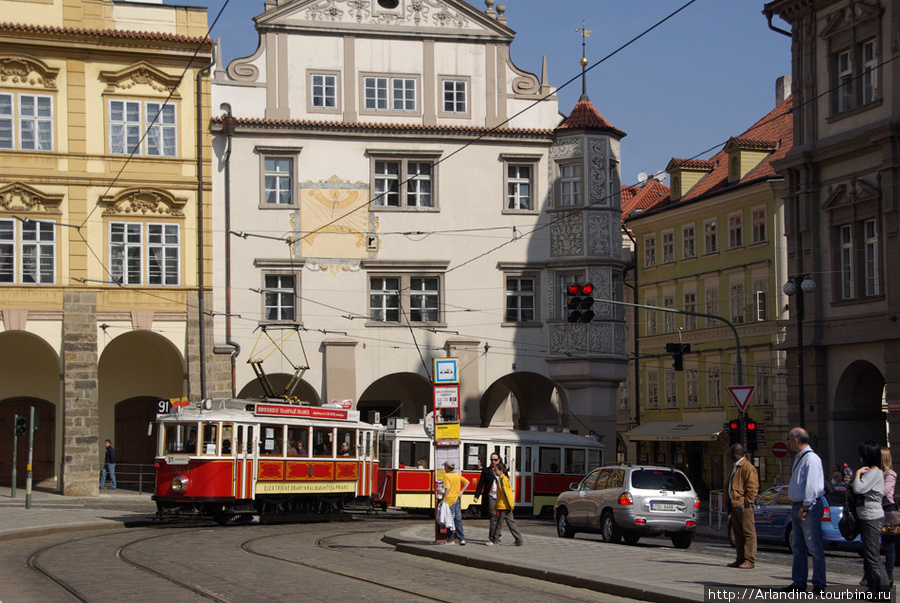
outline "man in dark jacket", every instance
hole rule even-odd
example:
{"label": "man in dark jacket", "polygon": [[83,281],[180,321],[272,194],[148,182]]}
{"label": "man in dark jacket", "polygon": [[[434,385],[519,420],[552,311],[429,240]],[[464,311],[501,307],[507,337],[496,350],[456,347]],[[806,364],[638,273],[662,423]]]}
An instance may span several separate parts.
{"label": "man in dark jacket", "polygon": [[727,566],[745,569],[752,569],[755,564],[757,549],[757,540],[755,528],[753,504],[759,490],[757,471],[751,462],[745,458],[743,445],[737,443],[731,446],[731,456],[734,463],[729,482],[729,501],[731,509],[731,519],[737,559]]}
{"label": "man in dark jacket", "polygon": [[478,480],[477,488],[474,497],[476,501],[481,497],[481,517],[486,519],[491,517],[493,508],[493,504],[496,500],[496,491],[494,487],[496,479],[493,468],[499,460],[499,455],[493,452],[490,456],[490,466],[484,467],[480,458],[478,461],[478,465],[481,470],[481,474]]}
{"label": "man in dark jacket", "polygon": [[100,488],[101,490],[105,485],[107,473],[108,473],[110,477],[111,489],[116,489],[116,483],[115,468],[116,462],[115,451],[111,444],[110,440],[106,438],[105,443],[106,450],[103,469],[101,473]]}

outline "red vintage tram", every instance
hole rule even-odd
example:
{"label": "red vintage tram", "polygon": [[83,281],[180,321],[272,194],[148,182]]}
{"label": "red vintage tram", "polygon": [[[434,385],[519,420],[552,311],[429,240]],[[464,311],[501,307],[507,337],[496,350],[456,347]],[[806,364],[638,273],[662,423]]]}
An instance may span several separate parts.
{"label": "red vintage tram", "polygon": [[284,521],[301,514],[339,512],[346,503],[356,500],[369,501],[377,484],[378,467],[377,434],[383,427],[360,422],[358,412],[329,405],[318,407],[288,403],[284,400],[225,400],[203,400],[197,407],[187,406],[157,415],[158,439],[155,495],[158,517],[184,513],[210,517],[221,523],[250,521],[255,514],[264,519],[278,514]]}
{"label": "red vintage tram", "polygon": [[[480,474],[475,461],[485,462],[491,453],[497,453],[507,466],[514,491],[516,509],[529,510],[535,515],[551,512],[559,494],[569,489],[571,483],[580,481],[587,472],[603,464],[604,446],[597,439],[564,431],[532,429],[527,431],[492,427],[487,428],[461,426],[460,431],[460,458],[456,464],[471,483],[461,500],[461,509],[475,508],[474,494]],[[433,440],[427,436],[421,424],[405,424],[394,429],[390,427],[379,433],[380,477],[374,500],[376,505],[422,510],[434,509],[435,472]]]}

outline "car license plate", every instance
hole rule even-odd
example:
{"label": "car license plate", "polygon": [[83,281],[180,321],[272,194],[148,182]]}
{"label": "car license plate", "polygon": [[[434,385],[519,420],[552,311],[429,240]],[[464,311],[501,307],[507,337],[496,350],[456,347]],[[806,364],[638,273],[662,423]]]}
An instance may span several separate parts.
{"label": "car license plate", "polygon": [[677,511],[677,505],[670,503],[658,503],[650,502],[650,511]]}

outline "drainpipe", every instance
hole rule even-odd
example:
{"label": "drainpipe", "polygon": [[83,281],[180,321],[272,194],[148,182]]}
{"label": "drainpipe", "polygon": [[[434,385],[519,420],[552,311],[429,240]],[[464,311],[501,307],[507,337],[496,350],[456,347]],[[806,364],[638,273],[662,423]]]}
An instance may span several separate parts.
{"label": "drainpipe", "polygon": [[204,133],[203,120],[203,76],[210,71],[215,62],[213,61],[204,67],[198,70],[196,78],[196,101],[197,173],[197,190],[198,208],[197,212],[198,278],[198,296],[199,334],[200,342],[199,346],[200,356],[200,395],[202,400],[207,397],[206,364],[205,290],[204,269],[204,214],[203,137]]}
{"label": "drainpipe", "polygon": [[772,20],[774,16],[771,12],[765,11],[768,26],[771,30],[786,36],[792,39],[792,32],[777,27],[773,25]]}
{"label": "drainpipe", "polygon": [[231,165],[232,141],[236,126],[236,121],[232,114],[230,105],[225,104],[223,108],[227,112],[222,118],[223,130],[227,138],[226,148],[223,156],[224,162],[224,192],[225,196],[224,205],[225,213],[224,217],[225,243],[225,310],[226,344],[232,347],[232,351],[230,355],[231,373],[231,396],[236,397],[236,358],[240,351],[240,345],[232,339],[231,258]]}
{"label": "drainpipe", "polygon": [[[635,316],[633,332],[635,361],[635,376],[634,380],[635,390],[634,394],[635,402],[635,413],[634,418],[636,425],[640,425],[641,421],[640,410],[640,362],[639,345],[638,320],[640,308],[636,306],[634,309]],[[632,243],[634,251],[632,255],[632,263],[634,278],[633,296],[635,304],[639,304],[638,283],[637,245],[634,237],[627,227],[623,224],[623,232],[628,236]]]}

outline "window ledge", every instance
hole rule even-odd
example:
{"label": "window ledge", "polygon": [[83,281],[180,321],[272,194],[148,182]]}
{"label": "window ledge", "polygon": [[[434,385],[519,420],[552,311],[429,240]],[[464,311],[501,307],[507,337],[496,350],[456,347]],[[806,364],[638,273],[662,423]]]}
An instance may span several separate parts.
{"label": "window ledge", "polygon": [[389,212],[423,213],[440,213],[440,208],[436,207],[430,207],[424,208],[403,206],[405,207],[381,206],[371,206],[369,211],[374,212],[380,211]]}
{"label": "window ledge", "polygon": [[502,322],[500,327],[509,328],[541,328],[544,324],[540,321],[524,321],[522,322]]}
{"label": "window ledge", "polygon": [[863,105],[837,113],[832,114],[826,118],[826,123],[831,124],[836,123],[844,119],[858,115],[872,109],[879,107],[883,104],[883,99],[881,98]]}

